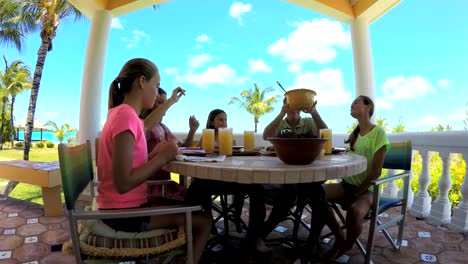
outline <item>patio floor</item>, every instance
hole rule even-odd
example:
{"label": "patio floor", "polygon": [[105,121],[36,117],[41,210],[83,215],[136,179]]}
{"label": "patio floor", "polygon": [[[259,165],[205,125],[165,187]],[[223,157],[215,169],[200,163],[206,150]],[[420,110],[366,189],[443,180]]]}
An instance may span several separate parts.
{"label": "patio floor", "polygon": [[[11,198],[0,197],[0,264],[9,263],[39,263],[43,264],[56,263],[75,263],[74,257],[63,255],[59,246],[53,247],[55,245],[60,245],[69,239],[67,217],[43,217],[43,206],[32,203]],[[408,216],[404,237],[409,245],[401,248],[400,252],[394,252],[383,236],[379,233],[376,237],[374,253],[374,263],[380,264],[393,263],[403,264],[410,263],[466,263],[468,258],[468,233],[462,234],[450,231],[445,228],[432,226],[424,221],[416,220],[413,216]],[[208,251],[204,259],[204,263],[300,263],[297,259],[297,252],[279,243],[271,243],[270,245],[273,249],[272,253],[253,259],[235,245]],[[284,221],[281,226],[287,228],[284,232],[273,231],[269,238],[287,237],[292,229],[290,221]],[[345,263],[363,263],[363,258],[355,246],[352,251],[348,252],[349,259]],[[428,232],[431,237],[419,237],[418,232]],[[305,238],[307,234],[303,229],[298,238]],[[427,261],[421,261],[423,254],[428,254]],[[321,243],[322,248],[326,249],[330,244]],[[245,211],[243,217],[247,217]]]}

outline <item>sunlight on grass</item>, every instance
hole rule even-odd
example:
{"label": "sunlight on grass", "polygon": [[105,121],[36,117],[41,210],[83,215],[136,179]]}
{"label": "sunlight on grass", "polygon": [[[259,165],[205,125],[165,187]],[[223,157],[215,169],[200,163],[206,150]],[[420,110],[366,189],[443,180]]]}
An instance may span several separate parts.
{"label": "sunlight on grass", "polygon": [[[58,159],[58,150],[55,148],[45,148],[41,149],[31,149],[29,155],[29,160],[34,161],[46,161],[44,162],[53,161],[57,161]],[[0,161],[3,157],[3,159],[10,159],[23,160],[23,155],[24,151],[21,149],[5,149],[0,151]]]}

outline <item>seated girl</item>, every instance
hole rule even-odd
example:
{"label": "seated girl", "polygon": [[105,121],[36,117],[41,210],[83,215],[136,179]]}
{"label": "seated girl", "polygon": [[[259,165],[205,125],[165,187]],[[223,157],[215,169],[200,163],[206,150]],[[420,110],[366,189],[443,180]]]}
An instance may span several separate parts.
{"label": "seated girl", "polygon": [[354,153],[364,156],[367,160],[367,170],[363,173],[351,177],[345,178],[341,183],[327,184],[323,185],[328,201],[342,204],[347,211],[346,218],[346,237],[343,232],[331,208],[329,207],[326,222],[335,236],[335,242],[329,251],[324,255],[324,259],[335,259],[351,249],[356,240],[362,232],[362,226],[364,217],[368,214],[372,204],[371,181],[380,177],[386,152],[390,146],[389,141],[383,128],[372,123],[370,119],[374,111],[374,103],[369,97],[360,95],[354,100],[351,106],[350,115],[358,120],[358,125],[350,135],[346,143],[350,144],[350,150]]}
{"label": "seated girl", "polygon": [[[137,116],[142,110],[152,108],[157,96],[160,80],[160,76],[157,67],[149,60],[138,58],[129,61],[124,65],[119,74],[111,84],[109,94],[108,115],[100,137],[97,169],[100,179],[98,190],[97,204],[99,209],[137,208],[151,206],[148,202],[147,187],[146,181],[165,164],[174,159],[178,152],[177,145],[171,142],[160,143],[149,155],[147,151],[144,122]],[[172,215],[164,215],[102,220],[108,225],[117,230],[132,232],[138,232],[161,228],[173,228],[185,224],[185,214],[174,214]],[[206,215],[199,213],[193,215],[194,253],[194,262],[198,263],[202,254],[209,235],[210,220]]]}

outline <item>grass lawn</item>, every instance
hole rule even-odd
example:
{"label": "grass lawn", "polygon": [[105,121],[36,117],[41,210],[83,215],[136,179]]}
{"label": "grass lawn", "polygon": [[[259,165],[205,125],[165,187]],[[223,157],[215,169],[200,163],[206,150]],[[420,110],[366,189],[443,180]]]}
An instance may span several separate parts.
{"label": "grass lawn", "polygon": [[[30,201],[39,204],[43,204],[41,187],[34,185],[27,184],[23,183],[19,183],[15,188],[10,194],[9,196],[13,198]],[[34,161],[54,161],[58,160],[58,153],[57,148],[45,148],[41,149],[37,148],[31,148],[29,156],[29,160]],[[5,149],[0,151],[0,160],[9,160],[14,159],[23,160],[23,149]],[[0,189],[7,184],[8,180],[0,179]],[[62,201],[64,201],[63,194],[62,195]]]}

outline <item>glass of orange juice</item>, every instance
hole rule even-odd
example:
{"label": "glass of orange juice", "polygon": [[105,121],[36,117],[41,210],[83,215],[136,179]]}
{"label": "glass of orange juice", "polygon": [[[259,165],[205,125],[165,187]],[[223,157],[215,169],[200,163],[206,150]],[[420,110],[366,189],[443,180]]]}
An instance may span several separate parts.
{"label": "glass of orange juice", "polygon": [[203,129],[202,132],[202,149],[206,151],[205,152],[209,153],[213,153],[214,151],[214,129]]}
{"label": "glass of orange juice", "polygon": [[330,129],[320,129],[320,138],[327,138],[329,139],[324,145],[325,154],[331,154],[332,152],[332,130]]}
{"label": "glass of orange juice", "polygon": [[230,156],[232,155],[233,141],[233,129],[231,128],[220,128],[219,127],[218,132],[219,154],[224,154],[225,155]]}
{"label": "glass of orange juice", "polygon": [[254,131],[244,131],[244,149],[254,149],[254,138],[255,134]]}

